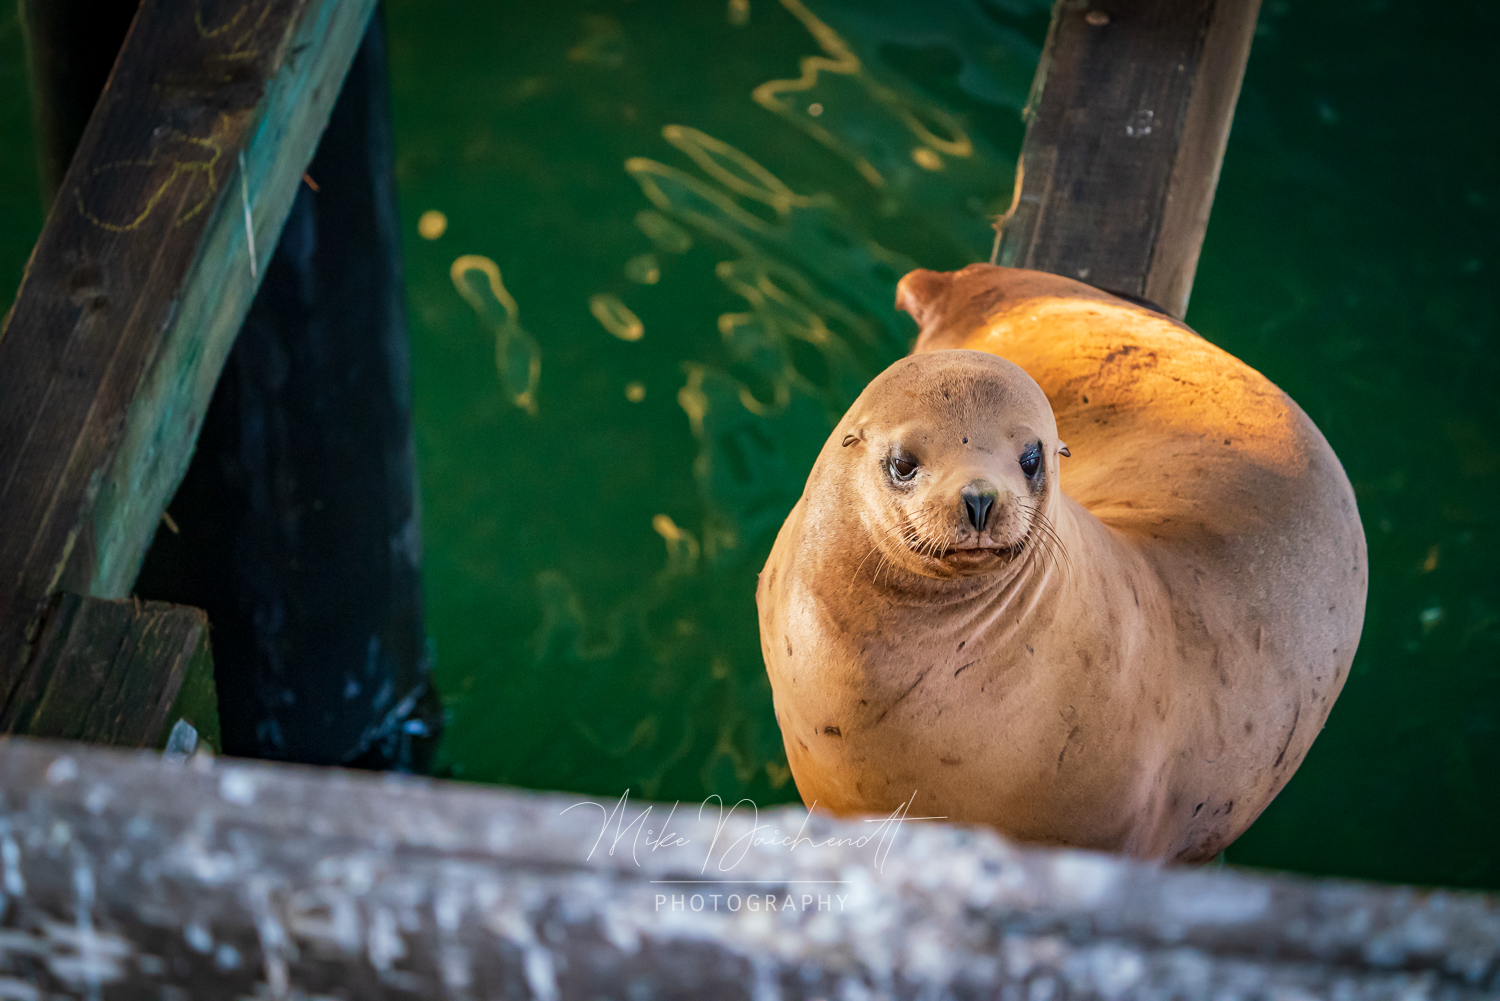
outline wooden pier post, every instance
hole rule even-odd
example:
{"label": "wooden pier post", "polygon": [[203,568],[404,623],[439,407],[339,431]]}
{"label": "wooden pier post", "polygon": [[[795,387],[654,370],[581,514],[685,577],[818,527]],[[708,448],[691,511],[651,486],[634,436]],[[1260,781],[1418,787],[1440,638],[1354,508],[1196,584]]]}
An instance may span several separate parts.
{"label": "wooden pier post", "polygon": [[[134,591],[206,610],[213,624],[225,738],[232,753],[306,762],[420,769],[441,725],[441,710],[430,687],[422,615],[407,333],[382,16],[377,11],[345,81],[257,294],[219,381],[184,482],[172,500],[172,526],[158,529]],[[121,46],[139,0],[22,0],[46,194],[55,194]]]}
{"label": "wooden pier post", "polygon": [[35,642],[41,615],[54,592],[69,591],[95,598],[126,598],[165,506],[185,469],[216,379],[247,311],[292,200],[369,19],[375,0],[144,0],[72,161],[11,309],[0,329],[0,561],[0,699],[9,699]]}
{"label": "wooden pier post", "polygon": [[175,727],[187,723],[196,742],[200,738],[217,751],[221,746],[207,616],[199,609],[154,602],[98,599],[63,593],[55,596],[42,620],[25,672],[0,712],[0,734],[34,736],[136,748],[164,748]]}
{"label": "wooden pier post", "polygon": [[370,23],[261,285],[214,393],[191,465],[169,508],[178,531],[159,528],[136,585],[139,595],[202,607],[213,624],[224,747],[231,754],[311,763],[423,771],[442,724],[441,708],[431,685],[423,618],[409,351],[383,24],[379,10]]}
{"label": "wooden pier post", "polygon": [[1058,0],[1025,113],[1027,126],[1012,205],[999,225],[992,263],[1047,271],[1157,304],[1176,319],[1184,317],[1256,22],[1260,0]]}

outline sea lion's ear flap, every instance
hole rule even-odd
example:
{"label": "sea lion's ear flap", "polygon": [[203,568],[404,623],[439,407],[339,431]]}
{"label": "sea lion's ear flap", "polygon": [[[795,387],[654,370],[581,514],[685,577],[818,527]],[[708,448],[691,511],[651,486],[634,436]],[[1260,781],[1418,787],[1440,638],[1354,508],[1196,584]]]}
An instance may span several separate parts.
{"label": "sea lion's ear flap", "polygon": [[860,435],[852,433],[845,436],[842,441],[842,447],[848,447],[856,441],[861,440]]}
{"label": "sea lion's ear flap", "polygon": [[1071,455],[1069,448],[1065,443],[1060,443],[1058,451],[1059,455],[1066,457],[1070,457]]}
{"label": "sea lion's ear flap", "polygon": [[922,269],[917,269],[904,276],[897,286],[896,307],[907,312],[923,327],[939,312],[953,280],[953,274]]}

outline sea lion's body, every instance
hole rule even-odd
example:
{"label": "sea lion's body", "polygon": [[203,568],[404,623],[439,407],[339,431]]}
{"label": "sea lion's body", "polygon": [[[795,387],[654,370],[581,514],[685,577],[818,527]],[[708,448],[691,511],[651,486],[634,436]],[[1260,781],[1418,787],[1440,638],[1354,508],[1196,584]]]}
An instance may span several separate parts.
{"label": "sea lion's body", "polygon": [[[1347,676],[1362,625],[1367,579],[1364,538],[1348,479],[1322,435],[1294,403],[1260,374],[1162,315],[1056,276],[978,265],[948,276],[918,271],[903,281],[901,301],[923,327],[916,351],[871,384],[830,437],[768,560],[758,591],[762,645],[791,769],[804,800],[840,814],[888,812],[914,796],[911,813],[986,823],[1020,839],[1187,860],[1210,858],[1241,833],[1278,792],[1303,758]],[[997,513],[948,507],[988,484]]]}

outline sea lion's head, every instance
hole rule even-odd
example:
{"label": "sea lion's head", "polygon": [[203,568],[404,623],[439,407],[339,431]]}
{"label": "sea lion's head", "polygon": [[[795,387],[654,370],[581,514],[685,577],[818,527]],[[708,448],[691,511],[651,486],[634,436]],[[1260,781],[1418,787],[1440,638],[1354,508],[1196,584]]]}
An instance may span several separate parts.
{"label": "sea lion's head", "polygon": [[820,458],[809,491],[828,491],[815,502],[837,505],[841,510],[827,513],[847,530],[861,531],[881,556],[870,565],[888,565],[927,577],[952,577],[1013,572],[1051,547],[1051,515],[1058,492],[1059,455],[1066,454],[1047,398],[1035,381],[1019,367],[990,353],[966,350],[946,350],[903,358],[872,381],[842,420]]}

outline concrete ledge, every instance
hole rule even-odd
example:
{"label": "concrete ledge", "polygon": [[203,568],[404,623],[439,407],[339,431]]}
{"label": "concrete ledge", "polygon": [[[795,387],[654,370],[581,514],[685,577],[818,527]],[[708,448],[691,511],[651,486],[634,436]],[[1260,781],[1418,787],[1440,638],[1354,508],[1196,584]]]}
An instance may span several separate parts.
{"label": "concrete ledge", "polygon": [[165,761],[158,755],[13,739],[0,743],[0,998],[439,997],[468,998],[936,998],[1203,997],[1500,998],[1500,900],[1490,897],[1213,870],[1162,869],[1087,853],[1017,848],[988,832],[926,821],[832,822],[792,809],[715,816],[715,809],[598,801],[421,780],[203,758]]}

